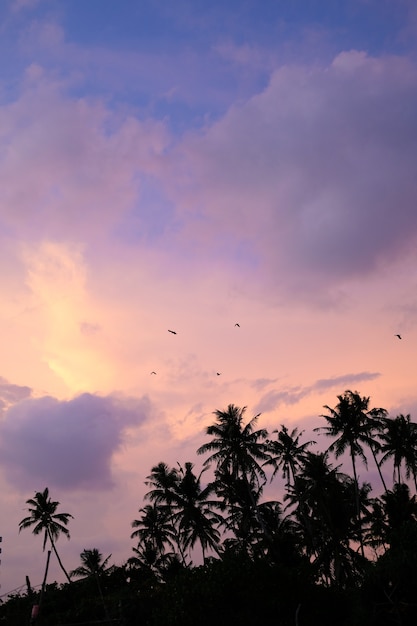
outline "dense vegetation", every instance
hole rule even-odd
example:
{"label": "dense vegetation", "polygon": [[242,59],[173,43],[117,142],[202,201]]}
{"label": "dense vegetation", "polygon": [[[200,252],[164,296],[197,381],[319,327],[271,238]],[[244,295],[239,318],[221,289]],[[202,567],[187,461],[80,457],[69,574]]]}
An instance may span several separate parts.
{"label": "dense vegetation", "polygon": [[[215,411],[215,422],[205,430],[210,439],[196,451],[204,459],[202,472],[196,472],[191,461],[173,468],[162,462],[154,466],[146,480],[148,490],[138,518],[132,522],[132,537],[136,542],[131,558],[121,567],[111,566],[96,547],[82,552],[80,566],[68,574],[59,560],[68,582],[64,584],[44,584],[39,594],[29,588],[22,594],[11,596],[0,607],[1,624],[13,626],[29,623],[33,603],[41,606],[37,624],[119,623],[124,625],[175,626],[273,623],[285,626],[334,625],[345,626],[415,624],[417,579],[417,504],[415,491],[417,487],[417,426],[407,414],[390,417],[384,408],[369,408],[369,399],[349,390],[340,395],[336,407],[325,406],[324,425],[316,429],[317,438],[326,435],[330,444],[326,451],[313,451],[317,441],[302,441],[304,433],[282,426],[271,433],[256,427],[259,415],[244,423],[244,409],[230,404],[226,411]],[[43,534],[44,544],[59,558],[55,543],[61,533],[67,535],[71,514],[58,512],[59,502],[52,501],[47,488],[27,501],[29,515],[20,522],[20,529],[32,528],[34,534]],[[358,465],[373,463],[380,482],[375,496],[369,483],[358,481]],[[280,481],[281,501],[264,500],[263,489],[271,481]],[[337,462],[348,454],[351,473],[342,472]],[[202,565],[191,562],[197,548],[202,553]],[[393,480],[387,481],[381,469],[390,466]]]}

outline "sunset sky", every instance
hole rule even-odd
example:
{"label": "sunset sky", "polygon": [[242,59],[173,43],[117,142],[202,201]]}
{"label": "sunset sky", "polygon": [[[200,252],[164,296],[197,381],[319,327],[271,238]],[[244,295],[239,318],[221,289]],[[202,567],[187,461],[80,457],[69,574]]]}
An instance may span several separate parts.
{"label": "sunset sky", "polygon": [[[143,505],[144,481],[154,464],[192,461],[200,471],[204,459],[195,455],[216,410],[234,404],[247,407],[247,419],[260,412],[259,425],[271,431],[283,424],[308,431],[322,422],[323,405],[335,406],[338,394],[349,388],[371,398],[370,405],[417,417],[417,6],[414,0],[175,0],[2,0],[0,10],[0,464],[2,559],[0,567],[1,595],[23,585],[27,574],[33,586],[41,584],[45,562],[41,538],[17,527],[27,514],[25,501],[47,486],[63,512],[71,512],[70,541],[61,536],[57,546],[68,571],[80,565],[80,551],[96,547],[118,565],[132,555],[131,524]],[[49,581],[63,579],[52,557]]]}

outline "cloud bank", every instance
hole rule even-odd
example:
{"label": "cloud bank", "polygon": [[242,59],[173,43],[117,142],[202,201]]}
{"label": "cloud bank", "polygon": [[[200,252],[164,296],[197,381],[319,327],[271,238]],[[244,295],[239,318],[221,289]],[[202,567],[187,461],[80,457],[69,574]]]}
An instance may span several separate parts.
{"label": "cloud bank", "polygon": [[195,188],[189,202],[198,203],[205,218],[202,229],[194,228],[202,242],[209,245],[211,237],[222,236],[237,255],[245,248],[251,252],[262,275],[287,292],[311,294],[312,290],[331,289],[342,281],[377,272],[384,266],[410,253],[417,236],[417,213],[415,209],[417,190],[417,71],[409,60],[393,57],[373,58],[360,51],[341,52],[328,67],[287,66],[276,69],[266,90],[242,104],[232,107],[224,118],[184,143],[185,160],[192,168]]}

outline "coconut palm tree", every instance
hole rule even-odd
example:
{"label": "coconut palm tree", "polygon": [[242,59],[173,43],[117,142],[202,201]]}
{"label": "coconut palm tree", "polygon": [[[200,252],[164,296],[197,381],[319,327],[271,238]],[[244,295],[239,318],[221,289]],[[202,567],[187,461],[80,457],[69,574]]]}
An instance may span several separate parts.
{"label": "coconut palm tree", "polygon": [[162,581],[164,570],[167,566],[176,556],[174,553],[161,553],[155,546],[152,541],[139,541],[138,546],[132,548],[134,556],[127,558],[128,574],[135,574],[135,579],[140,574],[139,578],[144,579]]}
{"label": "coconut palm tree", "polygon": [[403,483],[396,483],[393,488],[381,496],[384,503],[384,507],[387,521],[387,533],[389,542],[391,543],[393,533],[399,530],[405,524],[410,523],[417,524],[417,499],[415,495],[411,496],[408,485]]}
{"label": "coconut palm tree", "polygon": [[166,508],[154,502],[152,504],[146,505],[138,511],[142,514],[140,518],[133,521],[131,525],[136,529],[131,535],[131,538],[137,538],[140,543],[145,543],[154,547],[158,554],[163,555],[167,545],[172,548],[174,547],[176,533],[174,532],[172,523],[170,513]]}
{"label": "coconut palm tree", "polygon": [[384,503],[380,498],[376,497],[369,500],[370,507],[367,513],[364,517],[365,530],[364,531],[364,540],[365,544],[373,549],[376,558],[378,558],[379,552],[382,550],[384,554],[387,549],[387,518],[385,510]]}
{"label": "coconut palm tree", "polygon": [[174,522],[175,504],[177,496],[178,485],[180,481],[180,477],[179,470],[175,468],[170,468],[165,462],[161,462],[152,468],[151,473],[145,482],[146,486],[153,487],[145,495],[145,499],[156,505],[160,511],[160,515],[166,515],[167,519],[167,523],[171,528],[171,536],[177,547],[180,553],[183,564],[185,565],[185,557],[178,532]]}
{"label": "coconut palm tree", "polygon": [[316,431],[323,431],[326,435],[338,438],[328,449],[334,451],[337,458],[348,449],[351,457],[355,481],[356,479],[356,458],[359,457],[367,468],[367,460],[361,444],[366,444],[370,449],[385,490],[386,486],[380,468],[381,463],[376,459],[376,452],[380,450],[380,446],[375,436],[384,430],[388,411],[382,408],[375,408],[369,409],[370,398],[365,396],[361,397],[358,392],[347,390],[341,395],[337,396],[339,401],[334,409],[327,405],[323,406],[329,411],[330,415],[320,415],[328,421],[328,426],[314,429]]}
{"label": "coconut palm tree", "polygon": [[107,564],[112,555],[111,554],[104,559],[102,553],[96,548],[91,549],[84,549],[80,556],[82,564],[70,573],[71,577],[83,577],[98,576],[104,573],[108,569]]}
{"label": "coconut palm tree", "polygon": [[179,479],[178,469],[174,468],[169,468],[167,464],[162,462],[153,467],[150,474],[145,482],[146,485],[153,488],[145,495],[145,499],[149,499],[150,501],[163,506],[169,509],[172,503]]}
{"label": "coconut palm tree", "polygon": [[216,410],[214,413],[216,417],[216,422],[206,428],[206,434],[213,436],[213,440],[198,447],[197,454],[211,453],[204,463],[206,467],[214,465],[215,478],[221,480],[227,475],[232,482],[242,481],[246,488],[248,496],[251,500],[253,514],[267,538],[268,532],[264,524],[253,495],[257,491],[266,483],[266,475],[261,465],[270,458],[266,441],[268,434],[267,429],[255,429],[259,414],[252,418],[248,423],[244,424],[243,419],[246,407],[240,408],[230,403],[226,411]]}
{"label": "coconut palm tree", "polygon": [[387,412],[383,409],[368,410],[369,398],[360,396],[357,392],[346,390],[343,395],[337,396],[339,401],[335,408],[324,406],[329,412],[329,414],[320,415],[327,420],[328,426],[316,428],[315,431],[321,431],[328,435],[337,439],[327,449],[335,453],[336,458],[340,457],[347,449],[350,454],[354,478],[356,508],[362,556],[364,552],[361,529],[359,494],[357,471],[357,458],[360,458],[367,468],[367,460],[363,450],[362,444],[369,445],[375,460],[381,479],[383,480],[379,465],[376,459],[375,450],[376,443],[370,443],[374,440],[372,436],[378,422],[378,414],[382,418]]}
{"label": "coconut palm tree", "polygon": [[[295,427],[290,434],[286,426],[281,425],[281,429],[272,431],[278,434],[276,440],[267,441],[271,458],[264,463],[264,465],[271,465],[275,468],[270,480],[272,481],[279,469],[282,469],[282,475],[286,483],[286,490],[288,491],[292,488],[296,494],[298,487],[296,479],[297,471],[303,463],[306,458],[307,448],[315,442],[310,441],[300,444],[300,438],[304,431],[299,432]],[[299,515],[303,517],[303,524],[309,535],[310,543],[314,542],[313,530],[310,521],[303,499],[298,495]]]}
{"label": "coconut palm tree", "polygon": [[60,534],[64,535],[69,539],[70,535],[66,526],[73,516],[68,513],[60,513],[56,512],[60,503],[57,501],[52,501],[50,497],[48,488],[45,488],[43,492],[36,492],[34,497],[26,501],[30,515],[21,520],[19,524],[19,532],[23,529],[33,527],[32,531],[34,535],[43,534],[43,550],[44,552],[48,539],[57,558],[58,562],[68,581],[72,582],[62,563],[56,548],[56,542]]}
{"label": "coconut palm tree", "polygon": [[281,429],[272,431],[277,434],[277,440],[272,440],[267,442],[269,451],[271,458],[266,461],[263,465],[271,465],[275,468],[271,478],[272,480],[280,468],[282,470],[282,475],[286,482],[287,487],[294,482],[297,469],[305,455],[307,448],[315,441],[310,441],[300,444],[300,438],[304,431],[298,432],[298,428],[294,428],[290,434],[286,426],[281,425]]}
{"label": "coconut palm tree", "polygon": [[104,597],[100,581],[100,577],[108,570],[107,565],[108,562],[111,557],[111,554],[104,559],[102,553],[96,548],[91,549],[84,549],[80,556],[82,565],[71,571],[70,575],[74,577],[93,578],[95,579],[106,617],[106,619],[110,619],[104,599]]}
{"label": "coconut palm tree", "polygon": [[210,499],[213,489],[211,484],[202,489],[201,482],[202,471],[198,476],[193,473],[193,466],[192,462],[187,462],[183,468],[179,463],[177,468],[170,468],[164,463],[160,463],[153,468],[146,484],[152,486],[152,490],[145,494],[145,498],[151,500],[157,507],[161,507],[160,518],[165,517],[165,526],[171,524],[170,539],[176,542],[184,564],[185,564],[185,550],[192,549],[197,541],[201,544],[204,559],[208,548],[218,552],[218,545],[220,534],[217,527],[221,525],[223,521],[222,517],[212,509],[215,503]]}
{"label": "coconut palm tree", "polygon": [[243,419],[246,407],[240,408],[230,403],[226,411],[215,410],[216,422],[206,428],[206,434],[213,436],[213,440],[198,447],[197,454],[213,453],[204,462],[205,467],[215,464],[215,471],[228,471],[234,479],[242,478],[254,485],[258,486],[266,481],[266,476],[261,463],[269,459],[268,447],[265,441],[268,434],[266,429],[255,430],[256,423],[259,415],[254,416],[245,426]]}
{"label": "coconut palm tree", "polygon": [[[351,543],[358,540],[356,514],[354,481],[348,476],[340,472],[329,463],[327,451],[322,453],[307,452],[296,478],[296,488],[291,486],[286,497],[293,504],[297,505],[294,515],[302,534],[307,556],[311,559],[321,580],[327,583],[342,586],[358,578],[362,563]],[[364,485],[359,493],[361,506],[366,501],[370,486]],[[309,525],[305,527],[306,513]]]}
{"label": "coconut palm tree", "polygon": [[184,467],[179,466],[180,478],[176,493],[174,519],[178,528],[182,544],[185,549],[193,549],[197,541],[201,544],[204,563],[206,556],[206,552],[209,548],[219,554],[219,545],[220,533],[218,529],[223,523],[223,518],[213,510],[214,502],[210,497],[213,491],[212,485],[208,485],[204,489],[201,485],[201,476],[205,469],[198,475],[194,474],[192,462],[186,462]]}
{"label": "coconut palm tree", "polygon": [[234,479],[227,470],[218,470],[216,474],[216,480],[212,485],[219,500],[214,503],[223,512],[225,530],[233,533],[233,537],[227,537],[224,542],[224,546],[235,553],[245,553],[251,557],[255,556],[262,532],[262,525],[259,520],[262,514],[259,510],[262,487],[248,486],[248,482],[242,478]]}
{"label": "coconut palm tree", "polygon": [[383,464],[388,458],[393,458],[393,483],[402,483],[401,467],[404,465],[407,479],[413,476],[414,484],[417,492],[417,424],[411,421],[410,413],[406,415],[400,414],[393,419],[385,419],[385,430],[379,436],[382,443],[381,450],[383,454],[381,461]]}

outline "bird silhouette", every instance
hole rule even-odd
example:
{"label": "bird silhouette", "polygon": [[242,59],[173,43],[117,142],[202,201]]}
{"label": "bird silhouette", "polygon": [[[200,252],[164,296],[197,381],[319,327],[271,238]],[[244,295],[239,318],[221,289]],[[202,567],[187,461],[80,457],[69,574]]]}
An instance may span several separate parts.
{"label": "bird silhouette", "polygon": [[157,372],[153,371],[152,370],[151,375],[156,375],[156,373]]}
{"label": "bird silhouette", "polygon": [[219,376],[222,374],[218,372],[216,373],[218,377]]}
{"label": "bird silhouette", "polygon": [[240,324],[239,323],[235,323],[235,327],[238,326],[236,327],[240,327]]}
{"label": "bird silhouette", "polygon": [[394,335],[400,339],[402,339],[401,335],[399,334]]}
{"label": "bird silhouette", "polygon": [[173,334],[177,334],[176,331],[172,330],[167,329],[169,330],[167,331]]}

